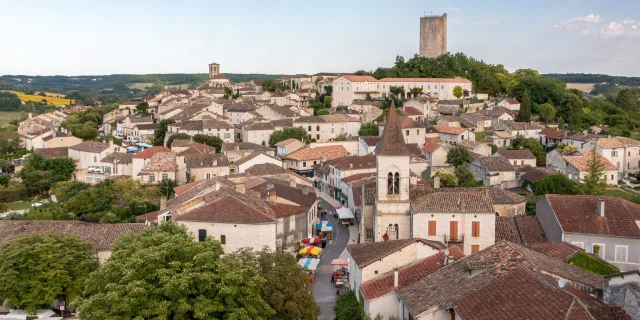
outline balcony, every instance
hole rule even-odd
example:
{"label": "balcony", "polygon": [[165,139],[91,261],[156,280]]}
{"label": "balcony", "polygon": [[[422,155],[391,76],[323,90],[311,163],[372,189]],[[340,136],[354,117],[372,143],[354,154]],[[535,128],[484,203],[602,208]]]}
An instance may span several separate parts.
{"label": "balcony", "polygon": [[464,241],[464,235],[446,235],[445,234],[444,239],[445,244],[450,243],[463,243]]}

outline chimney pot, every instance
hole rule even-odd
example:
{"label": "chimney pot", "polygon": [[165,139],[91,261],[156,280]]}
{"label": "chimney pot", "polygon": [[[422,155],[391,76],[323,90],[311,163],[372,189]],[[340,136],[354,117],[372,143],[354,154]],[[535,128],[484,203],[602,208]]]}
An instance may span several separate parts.
{"label": "chimney pot", "polygon": [[602,199],[597,199],[597,212],[600,217],[604,217],[605,215],[605,201]]}
{"label": "chimney pot", "polygon": [[399,278],[399,272],[397,268],[395,268],[394,271],[394,288],[398,288]]}
{"label": "chimney pot", "polygon": [[161,197],[160,200],[160,210],[162,210],[166,209],[167,205],[167,198],[165,197]]}
{"label": "chimney pot", "polygon": [[353,169],[353,163],[349,163],[349,168],[352,169]]}

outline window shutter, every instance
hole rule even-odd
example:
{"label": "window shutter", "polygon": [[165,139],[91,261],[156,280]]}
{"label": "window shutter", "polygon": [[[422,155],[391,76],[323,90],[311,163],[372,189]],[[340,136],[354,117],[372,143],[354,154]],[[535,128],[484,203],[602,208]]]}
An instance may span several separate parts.
{"label": "window shutter", "polygon": [[204,229],[199,229],[198,232],[198,241],[203,242],[205,239],[207,235],[207,231]]}
{"label": "window shutter", "polygon": [[220,239],[221,244],[226,244],[226,236],[224,235],[222,235],[221,234]]}
{"label": "window shutter", "polygon": [[428,221],[428,236],[435,236],[436,234],[436,221]]}
{"label": "window shutter", "polygon": [[479,237],[480,231],[480,222],[476,221],[473,221],[472,224],[472,237]]}
{"label": "window shutter", "polygon": [[479,251],[479,245],[471,245],[471,253],[475,253]]}

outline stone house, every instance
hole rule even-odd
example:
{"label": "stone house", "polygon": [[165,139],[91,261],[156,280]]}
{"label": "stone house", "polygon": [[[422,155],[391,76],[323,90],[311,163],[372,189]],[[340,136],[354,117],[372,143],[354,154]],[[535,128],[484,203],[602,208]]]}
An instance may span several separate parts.
{"label": "stone house", "polygon": [[42,144],[41,148],[49,148],[70,147],[82,143],[82,139],[76,137],[60,131],[54,131],[50,133],[52,134],[46,136],[42,138]]}
{"label": "stone house", "polygon": [[577,149],[592,149],[595,145],[597,140],[601,138],[605,138],[605,136],[587,133],[578,132],[568,137],[562,139],[561,142],[566,145],[571,145],[576,146]]}
{"label": "stone house", "polygon": [[[96,183],[104,179],[104,169],[101,160],[110,154],[119,151],[120,147],[114,146],[112,140],[108,144],[92,141],[86,141],[68,148],[68,156],[76,162],[76,169],[74,173],[76,180],[88,183]],[[94,170],[98,172],[94,174]]]}
{"label": "stone house", "polygon": [[164,147],[159,146],[155,146],[151,148],[149,148],[134,154],[132,158],[132,173],[133,179],[140,179],[139,174],[140,172],[146,165],[155,153],[162,152],[171,152],[171,149]]}
{"label": "stone house", "polygon": [[307,144],[299,140],[292,138],[290,138],[279,142],[275,144],[275,146],[277,150],[277,156],[282,157],[286,156],[286,155],[303,147]]}
{"label": "stone house", "polygon": [[170,152],[156,152],[149,160],[138,174],[142,183],[146,185],[154,185],[158,184],[163,180],[171,180],[178,181],[178,175],[177,154]]}
{"label": "stone house", "polygon": [[451,144],[456,144],[461,141],[468,140],[475,141],[475,134],[469,130],[464,128],[458,128],[446,126],[434,125],[433,128],[435,128],[439,134],[441,141]]}
{"label": "stone house", "polygon": [[195,152],[190,152],[193,153],[204,154],[211,153],[215,153],[215,148],[207,145],[195,142],[193,140],[181,139],[174,139],[171,146],[171,152],[178,154],[182,153],[188,149],[193,148]]}
{"label": "stone house", "polygon": [[363,76],[353,75],[342,75],[332,81],[333,90],[332,95],[333,100],[332,103],[332,107],[341,106],[349,106],[356,100],[366,100],[367,94],[369,94],[372,98],[376,98],[380,96],[381,89],[380,88],[380,84],[377,79],[367,75]]}
{"label": "stone house", "polygon": [[468,140],[462,140],[457,143],[457,146],[459,146],[463,147],[473,153],[475,153],[482,156],[490,156],[492,151],[491,147],[487,144],[480,142]]}
{"label": "stone house", "polygon": [[230,164],[233,164],[237,160],[246,156],[256,151],[272,156],[276,156],[276,150],[272,148],[258,144],[247,142],[239,142],[235,143],[227,143],[223,144],[221,152],[226,155],[229,160]]}
{"label": "stone house", "polygon": [[586,252],[596,254],[601,258],[624,271],[637,270],[640,265],[640,228],[637,222],[640,218],[640,209],[633,203],[617,197],[607,196],[567,195],[545,195],[536,201],[536,216],[542,226],[549,241],[554,242],[564,241],[586,250]]}
{"label": "stone house", "polygon": [[546,147],[550,147],[557,144],[561,143],[563,139],[571,136],[577,132],[558,128],[545,128],[538,133],[538,139],[541,144]]}
{"label": "stone house", "polygon": [[498,103],[498,106],[503,107],[510,110],[519,111],[520,107],[520,102],[515,99],[511,98],[508,98],[503,100]]}
{"label": "stone house", "polygon": [[406,116],[413,120],[418,122],[422,122],[425,118],[424,113],[414,107],[408,106],[404,106],[403,109]]}
{"label": "stone house", "polygon": [[[500,122],[505,121],[513,121],[515,117],[509,112],[511,111],[505,108],[498,107],[491,110],[480,110],[476,112],[476,113],[485,117],[491,121],[490,127]],[[487,128],[486,123],[485,124],[485,128]]]}
{"label": "stone house", "polygon": [[271,122],[254,122],[249,124],[242,126],[242,141],[256,144],[265,146],[268,145],[271,134],[276,130]]}
{"label": "stone house", "polygon": [[362,156],[352,155],[331,160],[324,163],[316,170],[317,186],[321,191],[330,195],[330,196],[344,205],[348,204],[348,199],[346,191],[344,187],[343,179],[357,174],[374,173],[376,169],[376,160],[375,155],[370,154]]}
{"label": "stone house", "polygon": [[177,178],[178,184],[190,183],[192,178],[194,182],[211,179],[218,176],[228,176],[230,173],[228,158],[222,154],[189,152],[191,148],[176,155],[176,159],[178,167],[178,174]]}
{"label": "stone house", "polygon": [[488,142],[495,145],[500,148],[505,148],[511,146],[511,140],[513,137],[509,132],[505,131],[494,131],[493,134],[485,138]]}
{"label": "stone house", "polygon": [[483,157],[474,159],[469,165],[469,168],[472,172],[477,180],[482,181],[484,186],[496,186],[503,189],[518,187],[519,185],[516,175],[516,170],[507,158],[500,156],[493,156],[491,157]]}
{"label": "stone house", "polygon": [[207,119],[203,120],[189,120],[168,125],[167,138],[176,133],[185,133],[191,136],[197,135],[198,134],[210,136],[215,136],[221,139],[223,142],[228,143],[234,142],[234,127],[227,122],[215,119]]}
{"label": "stone house", "polygon": [[270,163],[282,167],[283,164],[281,160],[265,153],[261,151],[255,151],[241,158],[235,160],[231,166],[231,173],[243,173],[247,169],[257,164],[265,164]]}
{"label": "stone house", "polygon": [[296,107],[288,106],[281,106],[273,104],[267,104],[255,110],[258,113],[266,120],[278,120],[288,118],[294,118],[300,116],[300,112],[292,110]]}
{"label": "stone house", "polygon": [[153,143],[154,136],[155,130],[159,124],[156,123],[152,123],[148,124],[134,124],[131,137],[135,137],[135,139],[141,142],[148,143]]}
{"label": "stone house", "polygon": [[135,125],[144,124],[152,124],[153,122],[153,118],[149,116],[145,117],[129,116],[124,119],[123,124],[123,132],[122,130],[123,137],[129,138],[129,136],[134,136],[134,127]]}
{"label": "stone house", "polygon": [[361,121],[344,114],[330,114],[332,115],[318,116],[313,116],[299,117],[293,121],[293,126],[304,128],[307,132],[309,139],[317,140],[315,142],[324,142],[331,141],[337,137],[343,135],[348,137],[353,136],[357,136],[361,125]]}
{"label": "stone house", "polygon": [[[407,116],[398,116],[400,126],[406,144],[416,144],[420,148],[424,147],[425,142],[426,126],[419,122],[414,120]],[[379,124],[379,133],[381,136],[384,131],[384,127],[386,126],[386,122]]]}
{"label": "stone house", "polygon": [[608,160],[617,168],[618,174],[617,179],[628,179],[630,173],[637,173],[640,169],[640,141],[624,137],[598,138],[596,145],[596,152]]}
{"label": "stone house", "polygon": [[383,113],[380,103],[378,102],[363,100],[355,101],[347,107],[349,111],[357,111],[360,115],[362,123],[366,123],[373,122],[377,118]]}
{"label": "stone house", "polygon": [[133,154],[129,153],[114,152],[101,159],[101,164],[105,176],[123,176],[132,177],[133,169]]}
{"label": "stone house", "polygon": [[502,121],[494,124],[494,131],[506,131],[511,134],[512,137],[520,136],[524,138],[533,138],[538,140],[538,134],[543,128],[542,126],[535,124],[528,123],[524,122],[510,121]]}
{"label": "stone house", "polygon": [[525,149],[523,150],[499,150],[492,156],[501,156],[507,159],[515,166],[519,166],[528,165],[532,167],[536,167],[536,158],[534,154],[529,150]]}
{"label": "stone house", "polygon": [[422,149],[424,155],[428,162],[430,167],[445,167],[449,166],[446,158],[447,154],[451,147],[449,145],[436,143],[427,143]]}
{"label": "stone house", "polygon": [[284,168],[288,169],[302,176],[310,178],[315,176],[315,171],[314,173],[315,166],[323,163],[327,161],[347,156],[348,153],[344,146],[340,145],[320,146],[315,146],[315,144],[310,144],[293,152],[282,158],[284,162]]}
{"label": "stone house", "polygon": [[[592,156],[592,150],[581,149],[567,155],[562,154],[558,149],[554,149],[546,155],[547,162],[547,166],[555,168],[559,172],[566,176],[569,179],[577,182],[581,182],[587,174],[588,168],[588,163]],[[604,165],[603,179],[610,185],[618,185],[618,169],[608,160],[600,154],[596,154],[596,155]]]}

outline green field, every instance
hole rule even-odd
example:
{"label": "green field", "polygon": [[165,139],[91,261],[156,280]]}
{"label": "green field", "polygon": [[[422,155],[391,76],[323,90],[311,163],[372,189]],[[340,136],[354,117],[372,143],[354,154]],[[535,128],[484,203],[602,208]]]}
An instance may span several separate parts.
{"label": "green field", "polygon": [[145,90],[146,87],[149,87],[153,85],[153,83],[130,83],[132,84],[127,84],[127,87],[131,89],[134,89]]}
{"label": "green field", "polygon": [[5,204],[7,207],[13,210],[25,210],[31,208],[31,202],[15,202],[13,203],[9,203]]}
{"label": "green field", "polygon": [[640,203],[640,194],[636,194],[619,189],[609,189],[604,195],[620,197],[620,198],[636,203]]}
{"label": "green field", "polygon": [[631,138],[636,140],[640,140],[640,131],[633,131],[632,130],[630,138],[631,136]]}
{"label": "green field", "polygon": [[8,124],[12,119],[19,119],[21,115],[21,112],[0,112],[0,125]]}

